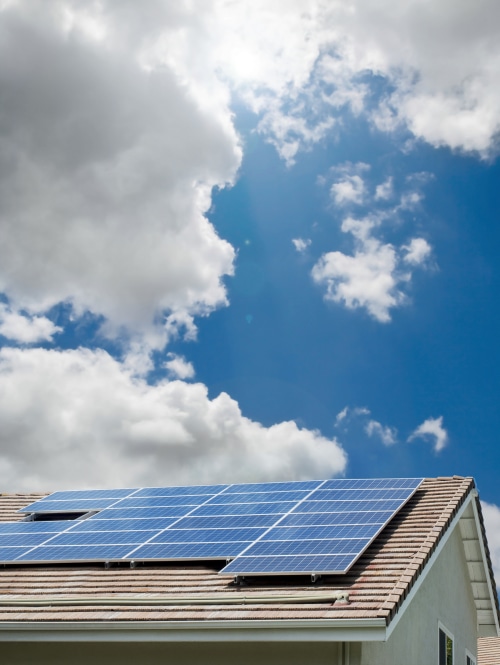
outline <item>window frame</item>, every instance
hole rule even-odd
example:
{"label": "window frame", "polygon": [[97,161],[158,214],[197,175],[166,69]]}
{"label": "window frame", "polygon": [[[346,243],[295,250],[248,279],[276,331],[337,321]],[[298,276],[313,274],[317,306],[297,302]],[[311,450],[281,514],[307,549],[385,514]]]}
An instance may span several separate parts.
{"label": "window frame", "polygon": [[455,641],[453,633],[440,621],[438,621],[438,644],[437,665],[448,665],[448,663],[441,663],[440,658],[440,632],[443,632],[444,635],[451,640],[452,646],[451,654],[452,660],[452,665],[457,665],[455,658]]}
{"label": "window frame", "polygon": [[465,661],[466,665],[473,665],[477,665],[477,660],[475,656],[468,650],[466,648],[465,653],[466,656]]}

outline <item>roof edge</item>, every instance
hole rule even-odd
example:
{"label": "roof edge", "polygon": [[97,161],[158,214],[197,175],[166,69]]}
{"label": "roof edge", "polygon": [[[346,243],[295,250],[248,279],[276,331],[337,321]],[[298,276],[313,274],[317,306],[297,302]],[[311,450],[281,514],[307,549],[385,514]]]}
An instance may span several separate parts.
{"label": "roof edge", "polygon": [[111,622],[0,622],[0,642],[126,642],[184,642],[188,641],[221,642],[330,642],[353,641],[383,641],[387,640],[385,619],[375,618],[356,619],[293,620],[217,621]]}

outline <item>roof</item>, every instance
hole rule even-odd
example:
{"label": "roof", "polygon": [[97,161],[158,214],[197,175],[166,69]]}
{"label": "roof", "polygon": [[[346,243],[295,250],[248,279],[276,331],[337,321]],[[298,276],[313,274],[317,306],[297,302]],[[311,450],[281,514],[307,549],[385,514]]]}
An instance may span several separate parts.
{"label": "roof", "polygon": [[477,650],[477,665],[500,665],[500,638],[496,637],[487,637],[485,638],[479,638]]}
{"label": "roof", "polygon": [[[467,515],[472,515],[472,502],[476,505],[481,523],[479,502],[476,497],[473,478],[456,477],[427,479],[378,536],[347,574],[324,576],[318,584],[311,584],[308,579],[295,577],[255,578],[246,586],[236,586],[231,579],[218,575],[218,565],[214,563],[152,564],[134,568],[117,566],[106,568],[101,564],[62,564],[6,567],[0,571],[0,624],[22,622],[111,622],[115,624],[138,622],[193,622],[304,620],[376,620],[378,624],[388,625],[418,581],[427,563],[445,537],[453,520],[460,518],[460,527],[467,536]],[[476,580],[473,590],[479,613],[483,613],[483,622],[493,624],[492,614],[499,611],[488,550],[482,525],[487,565],[481,573],[476,570],[471,578]],[[36,500],[42,495],[0,495],[0,521],[23,519],[16,511]],[[472,531],[468,534],[470,542],[479,542]],[[348,603],[343,597],[336,600],[339,590],[348,596]],[[470,566],[474,566],[474,551],[470,548]],[[492,610],[492,593],[496,607]]]}

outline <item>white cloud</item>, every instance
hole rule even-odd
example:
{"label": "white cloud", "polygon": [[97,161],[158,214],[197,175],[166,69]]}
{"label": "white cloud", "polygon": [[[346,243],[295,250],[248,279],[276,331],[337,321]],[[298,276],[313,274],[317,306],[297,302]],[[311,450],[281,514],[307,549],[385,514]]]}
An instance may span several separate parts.
{"label": "white cloud", "polygon": [[[342,131],[336,118],[346,106],[356,114],[366,112],[383,130],[390,131],[404,124],[418,137],[434,145],[486,153],[493,148],[500,125],[500,92],[496,81],[500,61],[499,8],[495,0],[484,0],[480,7],[471,3],[447,0],[437,3],[415,0],[402,4],[396,0],[374,3],[370,0],[349,0],[335,4],[327,0],[277,0],[271,4],[261,0],[238,2],[231,0],[206,2],[206,13],[200,20],[201,27],[207,21],[211,31],[199,31],[199,59],[205,58],[212,68],[214,62],[249,105],[263,115],[262,129],[277,146],[283,157],[292,161],[297,150],[323,138],[326,132]],[[387,83],[387,92],[373,112],[365,102],[370,91],[368,73]]]}
{"label": "white cloud", "polygon": [[55,334],[62,331],[62,328],[57,326],[50,320],[43,316],[27,316],[13,310],[7,306],[0,303],[0,334],[8,339],[21,344],[33,344],[43,342],[51,342]]}
{"label": "white cloud", "polygon": [[375,192],[375,200],[389,200],[393,195],[393,177],[388,177],[385,181],[377,186]]}
{"label": "white cloud", "polygon": [[366,191],[365,183],[362,177],[363,173],[369,170],[369,165],[362,163],[353,164],[349,162],[331,170],[339,177],[332,185],[330,189],[330,194],[335,204],[339,206],[354,204],[361,204],[364,202]]}
{"label": "white cloud", "polygon": [[173,316],[170,321],[207,313],[227,302],[222,278],[233,273],[234,249],[219,237],[205,215],[210,206],[211,188],[233,181],[241,159],[241,150],[232,120],[226,88],[212,77],[210,98],[201,86],[185,81],[175,67],[164,64],[146,69],[140,65],[144,43],[158,31],[156,20],[170,18],[174,27],[189,19],[183,12],[156,2],[146,13],[129,5],[89,4],[82,10],[77,3],[53,1],[41,4],[21,1],[3,7],[0,28],[0,117],[0,222],[3,228],[0,249],[0,290],[7,294],[14,307],[40,314],[59,301],[72,302],[77,314],[87,310],[107,317],[106,333],[113,334],[121,326],[151,338],[151,344],[162,347],[167,337],[156,330],[163,314]]}
{"label": "white cloud", "polygon": [[402,260],[414,266],[424,263],[431,253],[432,249],[428,242],[422,238],[413,238],[408,245],[404,245],[402,248],[406,253]]}
{"label": "white cloud", "polygon": [[337,427],[342,421],[344,421],[348,414],[349,409],[346,405],[336,416],[335,423]]}
{"label": "white cloud", "polygon": [[296,238],[291,240],[297,252],[301,253],[305,251],[311,244],[311,240],[309,239]]}
{"label": "white cloud", "polygon": [[370,420],[365,427],[365,432],[371,437],[375,436],[379,438],[385,446],[389,446],[394,445],[397,441],[397,430],[388,426],[384,426],[379,422],[374,420]]}
{"label": "white cloud", "polygon": [[281,422],[268,428],[243,416],[237,403],[224,393],[210,400],[205,385],[178,381],[163,381],[155,385],[149,385],[103,351],[77,350],[67,351],[3,348],[0,352],[0,483],[4,491],[49,490],[65,487],[164,485],[168,484],[312,478],[325,478],[344,472],[346,464],[346,454],[336,440],[323,437],[318,431],[299,428],[294,422]]}
{"label": "white cloud", "polygon": [[494,572],[495,579],[498,587],[500,583],[500,509],[498,506],[482,501],[481,504],[484,520],[488,544]]}
{"label": "white cloud", "polygon": [[342,231],[353,234],[355,241],[355,250],[353,256],[337,251],[325,253],[313,267],[312,276],[315,282],[326,287],[325,299],[344,304],[348,309],[365,308],[372,317],[381,322],[391,321],[389,310],[404,302],[405,296],[399,287],[400,283],[407,281],[407,276],[398,272],[398,255],[393,245],[381,242],[371,234],[378,222],[369,218],[358,220],[347,218],[342,225]]}
{"label": "white cloud", "polygon": [[192,379],[195,375],[195,371],[192,363],[188,362],[185,358],[174,353],[169,353],[167,357],[169,358],[164,365],[168,372],[171,378],[186,379]]}
{"label": "white cloud", "polygon": [[433,447],[435,452],[439,452],[448,444],[448,434],[443,425],[443,417],[441,416],[437,418],[430,417],[415,429],[413,433],[409,436],[408,441],[411,441],[417,438],[419,438],[433,442]]}

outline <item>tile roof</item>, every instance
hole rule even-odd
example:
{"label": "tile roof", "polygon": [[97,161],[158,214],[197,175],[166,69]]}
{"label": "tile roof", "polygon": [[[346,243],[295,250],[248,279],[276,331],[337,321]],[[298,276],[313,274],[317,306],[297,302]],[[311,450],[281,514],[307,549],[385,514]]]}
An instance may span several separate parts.
{"label": "tile roof", "polygon": [[478,638],[477,657],[477,665],[500,665],[500,638],[495,637]]}
{"label": "tile roof", "polygon": [[[425,480],[410,500],[390,522],[346,575],[324,576],[318,584],[311,584],[303,578],[285,577],[271,579],[254,578],[248,586],[234,586],[232,579],[218,575],[218,565],[194,563],[147,565],[135,568],[114,566],[107,569],[101,564],[16,566],[0,569],[0,622],[97,622],[242,620],[246,621],[280,619],[382,619],[389,622],[411,589],[453,518],[474,487],[473,478],[452,477]],[[0,520],[20,519],[16,510],[34,501],[39,495],[0,495]],[[336,601],[332,594],[339,591],[348,591],[348,602]],[[9,607],[8,599],[23,599],[32,605]],[[53,598],[51,606],[35,606],[34,601],[46,601]]]}

